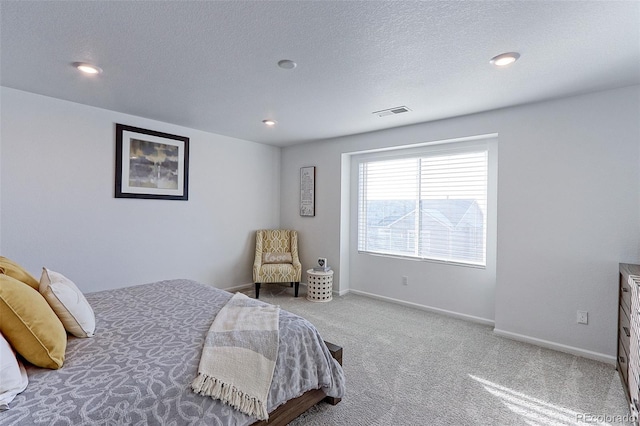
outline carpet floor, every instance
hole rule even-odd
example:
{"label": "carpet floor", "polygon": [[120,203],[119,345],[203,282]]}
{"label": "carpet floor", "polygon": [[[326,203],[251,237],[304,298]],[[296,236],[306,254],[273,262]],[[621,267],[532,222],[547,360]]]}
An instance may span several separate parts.
{"label": "carpet floor", "polygon": [[[400,305],[352,294],[334,298],[328,303],[316,303],[306,300],[305,287],[301,286],[299,298],[293,298],[293,289],[285,285],[269,284],[262,286],[260,299],[307,318],[317,327],[324,339],[344,347],[343,363],[347,381],[347,394],[337,406],[320,403],[290,424],[295,426],[308,425],[543,425],[631,425],[628,407],[617,371],[612,365],[496,336],[491,327]],[[246,293],[254,297],[253,290]]]}

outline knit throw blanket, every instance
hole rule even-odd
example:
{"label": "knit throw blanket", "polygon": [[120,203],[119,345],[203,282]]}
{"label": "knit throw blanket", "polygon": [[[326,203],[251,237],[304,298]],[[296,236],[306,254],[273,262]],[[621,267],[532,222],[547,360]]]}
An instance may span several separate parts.
{"label": "knit throw blanket", "polygon": [[192,383],[192,388],[196,393],[217,399],[248,415],[261,420],[268,420],[267,399],[274,371],[278,351],[279,331],[279,307],[266,304],[237,292],[216,316],[207,334],[200,361],[197,376]]}

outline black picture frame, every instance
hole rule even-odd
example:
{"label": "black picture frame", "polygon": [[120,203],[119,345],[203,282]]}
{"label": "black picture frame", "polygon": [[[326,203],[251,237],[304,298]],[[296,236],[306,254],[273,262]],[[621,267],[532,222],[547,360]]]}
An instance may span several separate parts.
{"label": "black picture frame", "polygon": [[188,200],[189,152],[189,138],[181,136],[116,123],[116,158],[115,181],[115,198],[157,199],[166,200]]}

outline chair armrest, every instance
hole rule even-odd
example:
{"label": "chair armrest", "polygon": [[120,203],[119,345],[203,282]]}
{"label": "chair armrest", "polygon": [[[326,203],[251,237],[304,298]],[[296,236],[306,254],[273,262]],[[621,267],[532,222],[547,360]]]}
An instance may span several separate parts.
{"label": "chair armrest", "polygon": [[295,271],[296,279],[298,282],[301,280],[302,272],[302,266],[299,260],[296,259],[292,264],[293,267]]}
{"label": "chair armrest", "polygon": [[301,263],[299,259],[298,249],[298,245],[297,232],[292,230],[291,250],[292,258],[292,264],[296,273],[297,281],[300,281],[302,273],[302,267]]}
{"label": "chair armrest", "polygon": [[262,264],[261,260],[261,256],[256,255],[253,266],[253,281],[256,282],[260,282],[259,275],[260,277],[260,271]]}
{"label": "chair armrest", "polygon": [[260,282],[260,271],[262,264],[262,238],[261,231],[256,232],[256,239],[255,254],[253,268],[253,279],[254,283],[256,282]]}

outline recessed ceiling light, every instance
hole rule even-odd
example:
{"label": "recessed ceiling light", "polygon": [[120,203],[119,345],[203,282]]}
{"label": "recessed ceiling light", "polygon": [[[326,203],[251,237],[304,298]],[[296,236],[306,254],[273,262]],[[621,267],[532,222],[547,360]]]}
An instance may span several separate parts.
{"label": "recessed ceiling light", "polygon": [[520,54],[516,52],[508,52],[496,56],[491,59],[490,63],[497,67],[505,67],[510,65],[514,63],[520,56]]}
{"label": "recessed ceiling light", "polygon": [[294,61],[286,59],[282,59],[284,60],[281,60],[277,63],[280,68],[287,69],[292,69],[296,67],[297,65]]}
{"label": "recessed ceiling light", "polygon": [[76,68],[80,71],[87,74],[100,74],[102,71],[102,69],[96,66],[87,63],[79,62],[74,62],[73,65]]}
{"label": "recessed ceiling light", "polygon": [[262,121],[265,125],[271,127],[275,126],[277,122],[274,120],[270,119],[266,119]]}

